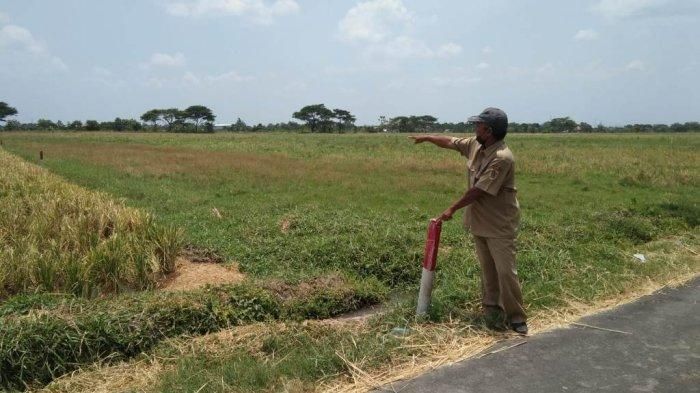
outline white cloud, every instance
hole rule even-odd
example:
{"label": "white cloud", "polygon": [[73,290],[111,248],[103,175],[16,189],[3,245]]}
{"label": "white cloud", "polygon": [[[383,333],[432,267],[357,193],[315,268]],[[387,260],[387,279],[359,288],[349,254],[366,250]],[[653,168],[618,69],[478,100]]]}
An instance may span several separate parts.
{"label": "white cloud", "polygon": [[482,53],[486,55],[489,55],[493,53],[493,49],[489,46],[487,46],[482,49]]}
{"label": "white cloud", "polygon": [[630,62],[624,67],[628,70],[633,71],[642,71],[646,70],[646,65],[640,60],[634,60]]}
{"label": "white cloud", "polygon": [[609,19],[617,19],[643,17],[654,17],[671,16],[692,14],[700,12],[700,2],[696,0],[600,0],[597,4],[593,6],[593,11],[598,13]]}
{"label": "white cloud", "polygon": [[113,89],[120,88],[125,86],[125,81],[115,78],[113,72],[103,67],[97,66],[93,66],[90,74],[86,78],[87,81],[99,84]]}
{"label": "white cloud", "polygon": [[432,57],[434,54],[432,50],[423,42],[407,36],[400,36],[395,38],[384,45],[373,47],[377,54],[393,58],[425,58]]}
{"label": "white cloud", "polygon": [[8,15],[1,12],[0,13],[0,24],[2,24],[9,23],[10,19]]}
{"label": "white cloud", "polygon": [[453,57],[462,52],[462,47],[456,44],[450,43],[442,45],[434,50],[423,41],[416,39],[410,36],[401,35],[381,43],[367,45],[364,49],[366,55],[373,58],[388,59],[424,59]]}
{"label": "white cloud", "polygon": [[343,41],[357,45],[362,48],[365,55],[371,58],[390,59],[431,58],[440,57],[445,58],[455,56],[462,52],[462,47],[456,43],[448,42],[433,48],[422,40],[414,37],[410,30],[416,23],[415,17],[405,6],[401,0],[369,0],[360,2],[350,9],[338,23],[338,37]]}
{"label": "white cloud", "polygon": [[606,17],[611,19],[631,17],[665,2],[665,0],[602,0],[594,6],[594,10]]}
{"label": "white cloud", "polygon": [[188,1],[178,1],[166,3],[166,9],[169,14],[184,17],[197,17],[209,15],[216,15],[227,14],[239,16],[247,16],[256,22],[263,24],[269,24],[277,17],[298,12],[300,7],[295,0],[276,0],[269,4],[265,1],[261,0],[190,0]]}
{"label": "white cloud", "polygon": [[463,75],[459,75],[455,76],[442,76],[432,77],[432,83],[439,87],[461,87],[475,84],[479,83],[483,79],[480,77],[471,76]]}
{"label": "white cloud", "polygon": [[597,39],[599,35],[598,34],[597,32],[591,29],[582,29],[577,32],[573,38],[574,40],[579,41],[586,41],[593,40]]}
{"label": "white cloud", "polygon": [[147,87],[156,88],[161,88],[165,86],[166,85],[166,81],[162,78],[156,77],[151,77],[146,81],[146,85]]}
{"label": "white cloud", "polygon": [[440,46],[436,51],[436,55],[440,57],[448,57],[455,56],[461,53],[463,49],[461,46],[455,43],[450,42]]}
{"label": "white cloud", "polygon": [[10,51],[14,51],[20,53],[27,53],[36,58],[44,60],[44,62],[52,67],[62,70],[67,70],[68,68],[61,58],[52,55],[44,43],[35,38],[31,32],[27,29],[17,25],[10,24],[0,28],[0,49],[6,49]]}
{"label": "white cloud", "polygon": [[478,69],[485,70],[483,69],[487,69],[491,66],[489,64],[485,62],[482,62],[478,64],[477,63],[476,68]]}
{"label": "white cloud", "polygon": [[204,74],[198,74],[188,70],[182,74],[174,75],[161,75],[149,78],[146,82],[146,86],[158,88],[169,87],[173,88],[192,87],[208,87],[213,86],[217,87],[227,83],[240,83],[254,80],[255,78],[251,76],[242,75],[234,70],[220,74],[212,75]]}
{"label": "white cloud", "polygon": [[196,85],[197,86],[201,84],[201,80],[195,75],[192,72],[188,71],[183,75],[183,82],[186,84],[192,85]]}
{"label": "white cloud", "polygon": [[22,27],[15,25],[8,25],[0,29],[0,45],[7,47],[13,47],[25,50],[33,54],[39,55],[44,54],[48,51],[47,50],[44,44],[35,39],[30,31]]}
{"label": "white cloud", "polygon": [[296,81],[292,81],[288,83],[287,83],[282,87],[282,91],[287,92],[295,92],[306,91],[310,88],[306,82],[299,80]]}
{"label": "white cloud", "polygon": [[376,43],[386,39],[393,34],[396,27],[401,27],[413,21],[413,16],[403,4],[401,0],[371,0],[358,3],[355,7],[351,8],[341,20],[338,25],[339,32],[342,39],[353,42],[357,41],[372,42]]}
{"label": "white cloud", "polygon": [[164,53],[157,52],[153,53],[148,61],[142,64],[142,68],[161,67],[181,67],[185,65],[186,61],[185,57],[182,53],[178,52],[172,55]]}
{"label": "white cloud", "polygon": [[206,81],[210,83],[227,82],[244,82],[253,80],[254,78],[250,76],[245,76],[240,74],[234,70],[218,75],[210,75],[205,77]]}
{"label": "white cloud", "polygon": [[95,76],[102,77],[111,77],[113,73],[109,70],[105,68],[97,66],[92,67],[92,72]]}
{"label": "white cloud", "polygon": [[555,66],[550,62],[548,62],[537,68],[537,73],[542,74],[550,74],[555,71]]}

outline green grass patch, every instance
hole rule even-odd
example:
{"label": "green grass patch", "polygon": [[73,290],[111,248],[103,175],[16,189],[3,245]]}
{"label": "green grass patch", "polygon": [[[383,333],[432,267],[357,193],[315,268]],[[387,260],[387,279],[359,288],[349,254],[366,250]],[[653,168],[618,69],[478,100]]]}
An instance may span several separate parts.
{"label": "green grass patch", "polygon": [[0,387],[19,388],[42,386],[56,377],[97,361],[109,362],[127,359],[149,350],[165,339],[185,335],[196,336],[256,321],[295,320],[330,317],[366,305],[376,304],[386,298],[376,293],[386,293],[379,282],[362,282],[337,275],[330,275],[301,282],[250,283],[233,286],[212,287],[192,292],[146,293],[88,301],[68,295],[19,295],[4,303],[0,310]]}
{"label": "green grass patch", "polygon": [[[440,213],[464,192],[464,161],[458,154],[423,145],[415,146],[402,135],[213,134],[209,135],[4,133],[5,148],[33,162],[40,148],[46,153],[41,165],[81,186],[124,199],[127,206],[151,213],[161,225],[184,228],[187,241],[233,260],[275,300],[275,319],[292,320],[333,316],[391,296],[403,299],[384,321],[401,327],[411,321],[428,218]],[[565,308],[569,300],[587,303],[616,296],[648,280],[663,280],[698,270],[698,258],[688,250],[697,250],[700,184],[700,134],[602,135],[512,135],[506,140],[516,156],[516,179],[523,216],[518,240],[518,268],[528,312]],[[163,376],[161,389],[190,388],[225,389],[239,379],[246,390],[275,390],[295,381],[305,386],[335,373],[348,373],[333,355],[348,343],[330,332],[311,333],[331,366],[317,373],[303,364],[305,338],[288,337],[293,345],[273,352],[289,354],[289,365],[265,352],[235,351],[227,356],[201,354],[182,360],[181,370]],[[444,225],[430,320],[439,322],[453,320],[474,323],[479,305],[479,271],[471,243],[457,219]],[[37,314],[25,299],[13,299],[0,307],[6,318],[19,321]],[[376,327],[366,338],[366,356],[386,350],[373,337],[387,333]],[[48,296],[36,300],[45,308],[68,307]],[[231,320],[226,314],[246,304],[220,308],[221,320]],[[641,252],[649,256],[646,264],[637,263],[631,254]],[[186,379],[185,368],[192,368],[192,383]],[[238,323],[257,319],[245,316]]]}
{"label": "green grass patch", "polygon": [[350,371],[350,366],[346,361],[365,367],[376,367],[391,361],[392,355],[401,344],[401,340],[389,334],[378,334],[373,332],[341,330],[332,327],[287,325],[280,331],[267,334],[262,338],[259,345],[252,348],[233,348],[228,354],[221,356],[212,356],[203,351],[195,354],[186,356],[177,361],[173,370],[163,375],[161,384],[152,390],[166,392],[192,392],[201,389],[211,392],[290,391],[314,391],[320,382]]}

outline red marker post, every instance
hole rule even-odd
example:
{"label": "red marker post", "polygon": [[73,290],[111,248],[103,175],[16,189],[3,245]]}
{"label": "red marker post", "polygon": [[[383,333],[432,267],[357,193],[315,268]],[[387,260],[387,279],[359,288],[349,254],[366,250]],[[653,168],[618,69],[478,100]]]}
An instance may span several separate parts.
{"label": "red marker post", "polygon": [[426,314],[430,305],[436,265],[440,238],[442,221],[437,219],[431,219],[428,228],[423,264],[422,274],[419,294],[416,312],[417,316],[422,316]]}

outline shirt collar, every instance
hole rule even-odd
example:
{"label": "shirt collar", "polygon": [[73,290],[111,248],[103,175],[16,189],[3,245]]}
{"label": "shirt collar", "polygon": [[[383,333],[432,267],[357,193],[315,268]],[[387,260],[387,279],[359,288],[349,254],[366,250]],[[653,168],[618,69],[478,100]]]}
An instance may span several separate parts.
{"label": "shirt collar", "polygon": [[493,144],[488,147],[485,147],[481,144],[480,149],[483,154],[488,156],[494,153],[494,152],[505,144],[504,139],[503,141],[502,139],[497,141]]}

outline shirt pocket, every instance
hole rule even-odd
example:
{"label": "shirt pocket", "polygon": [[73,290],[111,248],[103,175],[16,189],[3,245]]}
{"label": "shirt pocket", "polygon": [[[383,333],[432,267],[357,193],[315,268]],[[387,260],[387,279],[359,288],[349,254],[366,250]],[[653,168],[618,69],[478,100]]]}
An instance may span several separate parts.
{"label": "shirt pocket", "polygon": [[473,168],[470,166],[468,166],[466,175],[470,187],[473,187],[476,182],[476,176],[477,172],[475,168]]}

